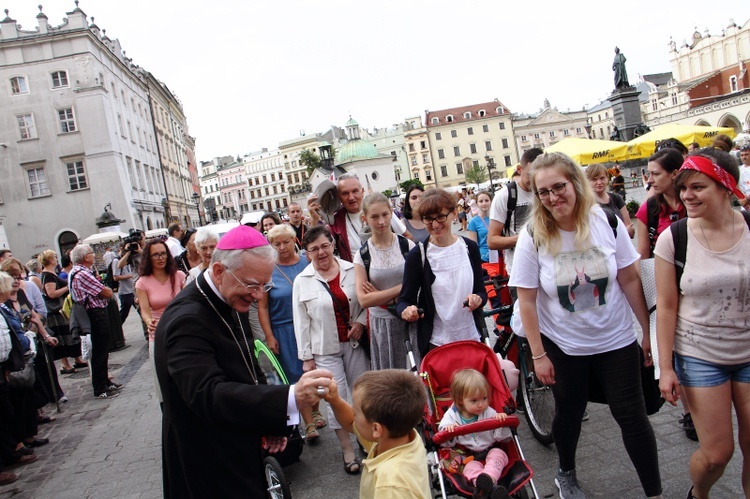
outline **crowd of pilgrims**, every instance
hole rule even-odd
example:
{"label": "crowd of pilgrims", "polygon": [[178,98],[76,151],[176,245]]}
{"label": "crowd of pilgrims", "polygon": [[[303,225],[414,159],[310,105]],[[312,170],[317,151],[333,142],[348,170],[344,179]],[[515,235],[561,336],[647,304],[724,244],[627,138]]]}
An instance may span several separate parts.
{"label": "crowd of pilgrims", "polygon": [[[705,497],[732,455],[731,407],[734,402],[740,420],[749,421],[750,336],[733,316],[744,304],[730,296],[722,314],[713,307],[716,295],[736,281],[738,249],[747,250],[748,229],[742,216],[732,208],[733,195],[745,203],[737,161],[714,147],[688,153],[678,141],[671,141],[650,157],[645,179],[651,201],[643,203],[632,221],[621,195],[609,191],[611,172],[596,164],[584,171],[567,156],[535,150],[525,152],[512,183],[496,192],[464,190],[457,193],[411,185],[399,207],[381,193],[366,194],[356,175],[346,174],[337,180],[341,207],[325,225],[315,196],[308,199],[308,219],[299,203],[289,205],[287,221],[270,212],[252,226],[263,233],[276,252],[271,289],[250,310],[252,330],[278,357],[290,384],[307,371],[322,367],[332,372],[342,398],[349,399],[352,383],[367,370],[410,368],[404,338],[410,337],[416,362],[432,348],[460,340],[480,340],[479,311],[487,302],[486,272],[509,275],[516,304],[514,325],[529,341],[538,378],[552,387],[557,407],[552,429],[559,459],[556,483],[562,497],[585,497],[576,475],[575,452],[586,407],[588,377],[598,377],[647,497],[660,497],[661,489],[656,442],[641,396],[640,364],[657,364],[663,397],[671,403],[684,402],[684,430],[701,445],[689,461],[693,485],[688,497]],[[41,409],[49,403],[67,402],[54,362],[59,360],[61,376],[88,368],[81,356],[80,339],[69,330],[65,314],[45,308],[66,295],[70,259],[46,250],[24,266],[3,249],[0,282],[3,321],[18,338],[24,351],[36,351],[32,361],[36,377],[32,386],[19,387],[6,382],[10,414],[3,413],[2,464],[11,467],[36,461],[34,449],[50,441],[38,435],[38,426],[53,419]],[[158,319],[178,292],[208,268],[220,236],[210,225],[195,230],[172,224],[168,238],[156,238],[109,249],[103,258],[118,288],[121,325],[136,308],[152,353]],[[318,406],[302,411],[301,431],[310,444],[320,437],[319,429],[329,424],[340,441],[346,473],[357,474],[362,467],[349,433],[339,425],[330,409],[325,417]],[[675,248],[671,237],[658,237],[687,215],[691,247],[679,291],[675,283]],[[660,334],[650,321],[641,279],[640,259],[656,266]],[[740,425],[740,441],[745,462],[742,480],[746,495],[750,489],[748,424]],[[698,362],[720,367],[722,383],[708,384],[692,371]],[[693,262],[712,258],[711,276]],[[0,483],[11,483],[16,475],[3,471]],[[638,342],[633,318],[645,333]],[[637,233],[637,248],[630,240]]]}

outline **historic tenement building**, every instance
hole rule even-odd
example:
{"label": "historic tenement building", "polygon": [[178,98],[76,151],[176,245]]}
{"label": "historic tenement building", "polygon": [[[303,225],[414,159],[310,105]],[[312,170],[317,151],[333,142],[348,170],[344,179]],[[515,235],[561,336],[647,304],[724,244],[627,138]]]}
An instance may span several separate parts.
{"label": "historic tenement building", "polygon": [[[14,254],[22,259],[46,249],[60,251],[99,231],[96,221],[105,210],[122,220],[121,229],[135,228],[146,229],[165,227],[169,222],[171,188],[179,189],[180,185],[166,184],[160,156],[160,140],[154,126],[156,118],[152,110],[148,73],[126,56],[118,40],[112,39],[76,6],[58,26],[51,25],[40,7],[34,30],[23,30],[9,14],[0,22],[0,104],[4,112],[0,116],[0,165],[3,181],[0,185],[0,221]],[[188,168],[187,150],[195,141],[188,136],[184,117],[174,106],[176,99],[169,104],[173,116],[180,114],[179,118],[163,124],[180,143],[170,154],[176,154],[173,165]],[[195,188],[188,179],[180,195],[183,211],[177,210],[183,223],[197,221],[197,211],[184,203]]]}

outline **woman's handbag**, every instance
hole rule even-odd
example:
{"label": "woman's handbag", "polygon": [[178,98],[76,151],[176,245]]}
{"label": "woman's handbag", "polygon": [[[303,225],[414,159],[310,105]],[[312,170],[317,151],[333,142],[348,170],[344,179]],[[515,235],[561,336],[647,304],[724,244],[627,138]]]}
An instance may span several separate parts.
{"label": "woman's handbag", "polygon": [[35,372],[33,360],[34,359],[34,355],[32,351],[27,351],[24,355],[24,367],[21,371],[10,372],[8,382],[10,388],[21,389],[32,388],[35,381]]}
{"label": "woman's handbag", "polygon": [[45,292],[44,296],[44,300],[45,304],[48,314],[55,314],[61,312],[63,307],[64,297],[54,298],[49,298]]}

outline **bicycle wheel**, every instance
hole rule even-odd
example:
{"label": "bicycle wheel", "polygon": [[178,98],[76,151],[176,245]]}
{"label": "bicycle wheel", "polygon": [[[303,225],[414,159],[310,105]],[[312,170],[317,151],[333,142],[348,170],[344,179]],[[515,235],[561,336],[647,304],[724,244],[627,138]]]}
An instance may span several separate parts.
{"label": "bicycle wheel", "polygon": [[555,412],[555,406],[553,394],[550,387],[544,385],[537,379],[533,370],[533,363],[531,351],[526,340],[520,340],[520,383],[519,387],[523,400],[525,417],[535,438],[544,445],[549,445],[553,442],[552,431],[552,422]]}
{"label": "bicycle wheel", "polygon": [[289,484],[285,477],[281,466],[277,460],[273,457],[269,456],[264,459],[264,469],[267,485],[268,497],[271,499],[291,499],[292,496]]}

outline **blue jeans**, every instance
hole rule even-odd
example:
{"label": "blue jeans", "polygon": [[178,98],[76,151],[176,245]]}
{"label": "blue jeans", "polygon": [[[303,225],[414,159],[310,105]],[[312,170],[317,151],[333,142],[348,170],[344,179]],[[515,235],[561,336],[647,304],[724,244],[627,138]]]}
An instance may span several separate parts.
{"label": "blue jeans", "polygon": [[675,352],[675,370],[681,385],[689,387],[712,387],[719,386],[730,381],[744,383],[750,383],[750,362],[741,364],[729,365],[718,364],[687,356],[681,355]]}
{"label": "blue jeans", "polygon": [[552,387],[556,409],[552,427],[553,436],[560,460],[560,468],[564,471],[575,469],[575,454],[581,430],[581,421],[588,402],[589,376],[596,376],[604,391],[611,413],[620,427],[624,445],[637,472],[646,496],[659,496],[662,492],[655,436],[647,416],[640,377],[639,354],[636,342],[619,349],[599,354],[580,356],[569,356],[548,338],[542,336],[543,345],[555,369],[555,383]]}

